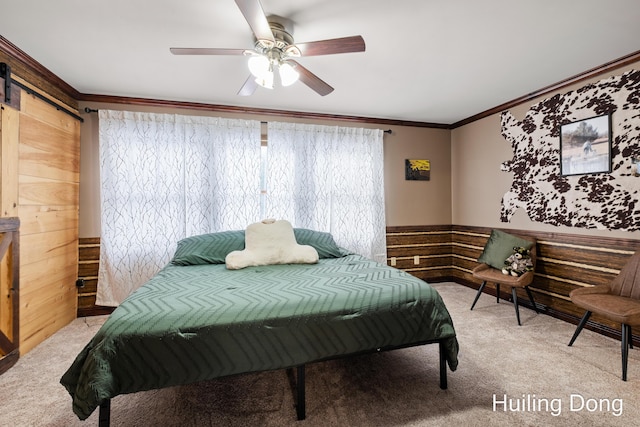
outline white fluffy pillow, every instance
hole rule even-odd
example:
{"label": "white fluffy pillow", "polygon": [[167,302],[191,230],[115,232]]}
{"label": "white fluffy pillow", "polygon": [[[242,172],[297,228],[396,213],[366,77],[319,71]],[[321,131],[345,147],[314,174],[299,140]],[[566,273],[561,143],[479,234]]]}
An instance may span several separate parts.
{"label": "white fluffy pillow", "polygon": [[252,224],[247,227],[245,233],[245,250],[231,252],[225,257],[226,268],[231,269],[241,269],[246,267],[276,264],[310,264],[317,263],[319,258],[317,251],[311,246],[297,244],[292,226],[288,221],[268,219],[261,222]]}

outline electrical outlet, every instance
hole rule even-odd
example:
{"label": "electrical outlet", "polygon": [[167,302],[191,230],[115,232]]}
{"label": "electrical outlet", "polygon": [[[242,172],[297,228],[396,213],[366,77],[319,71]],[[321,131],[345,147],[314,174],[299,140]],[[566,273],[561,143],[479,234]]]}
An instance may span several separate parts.
{"label": "electrical outlet", "polygon": [[390,260],[390,265],[392,266],[396,266],[397,264],[397,258],[395,257],[391,257]]}
{"label": "electrical outlet", "polygon": [[416,256],[418,255],[414,256],[414,265],[419,265],[420,263],[420,256]]}

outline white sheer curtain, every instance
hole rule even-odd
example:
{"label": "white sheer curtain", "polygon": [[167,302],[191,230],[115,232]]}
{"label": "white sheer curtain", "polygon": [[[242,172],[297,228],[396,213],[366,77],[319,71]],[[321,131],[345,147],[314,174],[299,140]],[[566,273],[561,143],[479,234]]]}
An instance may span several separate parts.
{"label": "white sheer curtain", "polygon": [[354,252],[381,262],[386,263],[386,248],[383,161],[383,130],[269,122],[268,127],[268,149],[266,213],[268,217],[287,219],[298,227],[330,232],[338,244]]}
{"label": "white sheer curtain", "polygon": [[247,224],[260,220],[260,122],[217,118],[104,110],[99,111],[99,125],[101,196],[101,251],[96,305],[116,306],[167,263],[174,253],[177,241],[187,236],[229,229],[244,229]]}

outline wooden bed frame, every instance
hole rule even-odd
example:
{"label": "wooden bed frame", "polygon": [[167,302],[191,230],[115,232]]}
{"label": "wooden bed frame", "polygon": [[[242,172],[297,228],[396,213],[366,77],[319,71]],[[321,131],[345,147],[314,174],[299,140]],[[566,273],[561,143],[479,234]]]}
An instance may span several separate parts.
{"label": "wooden bed frame", "polygon": [[[439,347],[439,368],[440,388],[444,390],[448,388],[447,378],[445,339],[441,339],[396,346],[392,346],[341,356],[337,358],[342,358],[385,351],[393,350],[423,345],[438,343]],[[305,391],[305,365],[300,365],[295,368],[295,387],[293,391],[295,398],[297,420],[304,420],[306,417]],[[109,427],[110,423],[111,401],[110,399],[102,403],[99,408],[99,427]],[[337,359],[334,357],[330,358],[318,360],[315,362]],[[288,368],[287,371],[293,374],[293,368]]]}
{"label": "wooden bed frame", "polygon": [[4,373],[16,363],[19,357],[19,232],[20,222],[18,218],[0,218],[0,346],[0,374]]}

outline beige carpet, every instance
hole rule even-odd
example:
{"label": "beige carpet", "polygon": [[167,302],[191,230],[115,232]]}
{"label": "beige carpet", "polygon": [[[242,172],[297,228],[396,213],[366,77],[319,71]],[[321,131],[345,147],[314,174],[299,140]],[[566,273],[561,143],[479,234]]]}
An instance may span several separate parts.
{"label": "beige carpet", "polygon": [[[640,417],[640,353],[637,348],[630,351],[628,382],[621,381],[620,342],[584,330],[573,347],[567,347],[575,326],[526,309],[521,309],[522,326],[518,328],[512,304],[506,301],[496,304],[493,297],[483,294],[473,311],[468,310],[476,291],[453,283],[434,284],[444,298],[454,321],[460,345],[459,369],[448,373],[449,389],[441,390],[438,385],[438,359],[437,344],[314,364],[307,366],[307,420],[296,422],[293,398],[286,372],[280,371],[234,377],[193,385],[119,396],[112,400],[112,426],[436,426],[539,426],[543,425],[574,426],[636,426]],[[76,320],[20,359],[16,365],[0,377],[0,426],[72,426],[97,425],[98,410],[85,422],[79,421],[71,410],[71,399],[59,382],[60,377],[80,350],[98,329],[105,317]]]}

